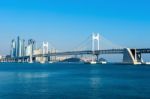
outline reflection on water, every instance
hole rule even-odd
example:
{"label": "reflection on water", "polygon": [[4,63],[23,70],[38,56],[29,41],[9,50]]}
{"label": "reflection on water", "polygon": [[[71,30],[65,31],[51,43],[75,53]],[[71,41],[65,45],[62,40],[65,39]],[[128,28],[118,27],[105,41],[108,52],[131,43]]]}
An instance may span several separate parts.
{"label": "reflection on water", "polygon": [[89,78],[91,81],[91,86],[94,90],[95,89],[99,88],[102,84],[101,80],[101,76],[100,74],[99,76],[100,72],[99,70],[90,70],[91,77]]}
{"label": "reflection on water", "polygon": [[96,89],[100,87],[101,85],[102,87],[102,83],[100,78],[90,78],[91,82],[91,87],[94,89]]}
{"label": "reflection on water", "polygon": [[48,72],[40,73],[34,73],[28,72],[24,73],[20,72],[15,75],[19,78],[26,78],[24,79],[31,78],[44,78],[48,77],[52,75],[52,73],[46,73]]}

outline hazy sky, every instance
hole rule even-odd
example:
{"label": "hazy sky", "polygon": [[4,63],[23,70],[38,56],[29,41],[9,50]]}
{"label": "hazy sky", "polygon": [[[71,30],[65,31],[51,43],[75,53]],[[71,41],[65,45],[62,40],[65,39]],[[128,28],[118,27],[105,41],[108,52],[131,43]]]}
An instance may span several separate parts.
{"label": "hazy sky", "polygon": [[150,0],[0,0],[0,32],[1,36],[0,41],[0,54],[4,54],[9,53],[10,43],[12,39],[17,37],[18,35],[26,40],[32,38],[36,40],[40,44],[43,40],[48,41],[52,43],[59,49],[72,48],[78,44],[86,38],[93,32],[98,32],[106,38],[117,44],[129,47],[150,47]]}

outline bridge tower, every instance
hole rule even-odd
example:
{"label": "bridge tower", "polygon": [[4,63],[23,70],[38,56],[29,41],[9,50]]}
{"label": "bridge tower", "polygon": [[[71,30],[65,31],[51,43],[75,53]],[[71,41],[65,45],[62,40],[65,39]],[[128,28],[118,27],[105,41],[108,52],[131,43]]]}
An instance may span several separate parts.
{"label": "bridge tower", "polygon": [[[99,33],[94,33],[92,34],[92,51],[94,52],[95,50],[99,50],[101,48],[99,47],[99,43],[100,43],[100,36]],[[95,46],[97,44],[97,46]],[[95,43],[97,43],[95,44]],[[96,49],[97,48],[97,49]]]}
{"label": "bridge tower", "polygon": [[30,55],[29,59],[29,63],[33,63],[33,53],[32,48],[32,44],[29,45],[30,54],[28,55]]}
{"label": "bridge tower", "polygon": [[43,58],[43,62],[48,61],[48,58],[43,56],[46,54],[48,54],[48,42],[43,42],[43,44],[42,48],[43,46],[42,50]]}
{"label": "bridge tower", "polygon": [[99,33],[93,33],[92,36],[92,50],[94,55],[96,55],[97,60],[96,58],[97,62],[99,58],[98,56],[100,55],[95,53],[96,50],[100,50],[100,44],[99,46],[100,42],[100,37]]}
{"label": "bridge tower", "polygon": [[43,42],[43,54],[48,54],[48,42]]}

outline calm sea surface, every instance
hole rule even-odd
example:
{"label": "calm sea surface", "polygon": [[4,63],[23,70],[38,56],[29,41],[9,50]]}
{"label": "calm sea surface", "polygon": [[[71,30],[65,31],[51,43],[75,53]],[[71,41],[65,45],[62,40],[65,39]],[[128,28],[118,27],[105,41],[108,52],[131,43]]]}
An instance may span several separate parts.
{"label": "calm sea surface", "polygon": [[150,66],[140,65],[134,66],[136,65],[99,65],[77,64],[29,64],[23,63],[25,64],[19,63],[0,63],[0,99],[150,99]]}

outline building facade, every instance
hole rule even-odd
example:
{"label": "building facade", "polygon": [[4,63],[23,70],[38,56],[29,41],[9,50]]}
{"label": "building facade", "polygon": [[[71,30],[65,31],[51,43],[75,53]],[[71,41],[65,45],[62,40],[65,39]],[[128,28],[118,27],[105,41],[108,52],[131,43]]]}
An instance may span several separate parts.
{"label": "building facade", "polygon": [[11,43],[11,56],[12,58],[16,57],[16,41],[13,39]]}

